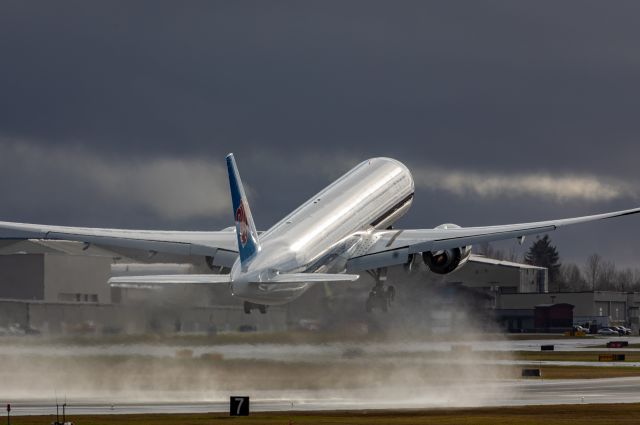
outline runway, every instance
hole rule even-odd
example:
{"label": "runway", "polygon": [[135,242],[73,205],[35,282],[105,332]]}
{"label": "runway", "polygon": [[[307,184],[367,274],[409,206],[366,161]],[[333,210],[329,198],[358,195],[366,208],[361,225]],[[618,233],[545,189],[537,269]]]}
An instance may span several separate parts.
{"label": "runway", "polygon": [[[279,344],[267,343],[245,344],[176,345],[143,343],[123,345],[107,345],[5,344],[0,346],[0,355],[5,360],[0,366],[0,378],[15,385],[0,389],[1,402],[11,402],[13,415],[55,414],[55,397],[61,402],[67,394],[67,414],[195,413],[228,411],[228,397],[235,395],[250,395],[252,411],[277,411],[296,410],[313,411],[416,408],[503,406],[590,403],[625,403],[640,402],[640,377],[596,379],[513,379],[524,366],[640,367],[640,362],[603,362],[548,360],[536,361],[491,357],[490,352],[539,351],[541,345],[553,344],[556,351],[617,352],[622,350],[601,348],[606,342],[623,338],[569,339],[544,339],[531,340],[392,342],[309,344]],[[640,344],[640,337],[624,337],[631,344]],[[188,358],[181,358],[177,352],[191,350]],[[503,374],[505,370],[516,371],[508,377]],[[633,348],[624,348],[625,352],[638,351]]]}
{"label": "runway", "polygon": [[[483,406],[503,406],[604,403],[631,403],[640,402],[640,377],[629,378],[578,380],[547,380],[541,379],[522,381],[508,381],[500,384],[510,397],[493,399],[482,403]],[[251,395],[251,411],[319,411],[414,408],[473,407],[478,406],[472,403],[467,406],[456,402],[455,398],[430,400],[419,398],[402,401],[395,399],[388,401],[383,399],[365,400],[358,398],[356,392],[349,394],[342,392],[339,397],[331,396],[331,390],[320,392],[299,392],[297,399],[276,398],[274,392],[262,391],[242,395]],[[67,415],[96,414],[190,413],[228,412],[228,399],[219,399],[207,402],[119,403],[115,400],[99,400],[74,403],[67,401]],[[25,400],[12,403],[12,415],[46,415],[55,413],[55,405],[34,401]],[[483,384],[478,383],[476,390],[482,391]],[[422,390],[418,388],[414,391],[418,396]]]}

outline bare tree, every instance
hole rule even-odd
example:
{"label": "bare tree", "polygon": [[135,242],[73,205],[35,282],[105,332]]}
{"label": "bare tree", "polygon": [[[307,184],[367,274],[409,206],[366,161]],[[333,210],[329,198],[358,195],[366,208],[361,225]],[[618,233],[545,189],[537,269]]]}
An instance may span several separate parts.
{"label": "bare tree", "polygon": [[586,283],[582,274],[579,267],[574,264],[570,263],[561,265],[560,269],[560,273],[557,290],[560,291],[578,291],[586,289]]}
{"label": "bare tree", "polygon": [[598,288],[601,290],[616,290],[616,282],[615,282],[617,275],[614,261],[604,260],[601,263],[599,276],[598,283]]}
{"label": "bare tree", "polygon": [[586,280],[589,285],[591,290],[596,290],[596,286],[599,282],[602,266],[602,259],[600,255],[595,253],[588,257],[585,266],[585,272]]}
{"label": "bare tree", "polygon": [[630,268],[625,268],[617,273],[616,280],[616,289],[622,291],[631,291],[633,287],[634,281],[634,271]]}
{"label": "bare tree", "polygon": [[633,271],[633,280],[632,289],[636,291],[640,290],[640,270],[639,268],[635,268]]}

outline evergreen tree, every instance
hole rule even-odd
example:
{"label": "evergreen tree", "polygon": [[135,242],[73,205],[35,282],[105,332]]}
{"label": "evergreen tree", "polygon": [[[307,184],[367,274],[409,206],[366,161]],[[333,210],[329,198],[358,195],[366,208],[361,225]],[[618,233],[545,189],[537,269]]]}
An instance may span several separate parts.
{"label": "evergreen tree", "polygon": [[541,238],[537,237],[535,242],[531,246],[525,256],[525,263],[537,266],[548,268],[549,283],[555,283],[558,278],[561,264],[559,262],[559,255],[555,246],[551,245],[551,241],[548,235],[545,235]]}

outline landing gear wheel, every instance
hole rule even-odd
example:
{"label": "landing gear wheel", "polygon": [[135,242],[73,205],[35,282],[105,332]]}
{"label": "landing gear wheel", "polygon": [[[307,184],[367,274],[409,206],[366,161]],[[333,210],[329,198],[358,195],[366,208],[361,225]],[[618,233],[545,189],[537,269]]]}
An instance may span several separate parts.
{"label": "landing gear wheel", "polygon": [[389,302],[389,305],[395,299],[396,291],[394,286],[389,285],[386,291]]}
{"label": "landing gear wheel", "polygon": [[387,313],[389,308],[390,303],[389,303],[388,299],[387,299],[380,301],[380,305],[382,312]]}
{"label": "landing gear wheel", "polygon": [[245,315],[246,314],[251,314],[251,304],[249,302],[245,301],[243,307]]}
{"label": "landing gear wheel", "polygon": [[258,305],[259,312],[262,314],[266,314],[267,310],[267,306],[265,305],[259,304],[261,305]]}
{"label": "landing gear wheel", "polygon": [[385,286],[386,278],[386,269],[382,269],[371,271],[368,273],[374,278],[376,283],[370,292],[366,302],[365,308],[368,313],[372,312],[375,309],[380,309],[383,313],[388,311],[392,301],[394,301],[396,293],[395,287],[390,285]]}

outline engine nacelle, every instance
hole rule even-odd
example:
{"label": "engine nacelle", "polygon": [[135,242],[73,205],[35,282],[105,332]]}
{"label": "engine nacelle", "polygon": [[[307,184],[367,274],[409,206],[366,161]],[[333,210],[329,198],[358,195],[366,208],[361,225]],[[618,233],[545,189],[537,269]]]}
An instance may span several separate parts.
{"label": "engine nacelle", "polygon": [[[472,246],[465,246],[461,247],[433,252],[423,252],[422,255],[425,265],[434,273],[443,275],[455,271],[467,262],[471,254]],[[461,228],[458,225],[447,223],[436,227],[436,229],[442,229]]]}

